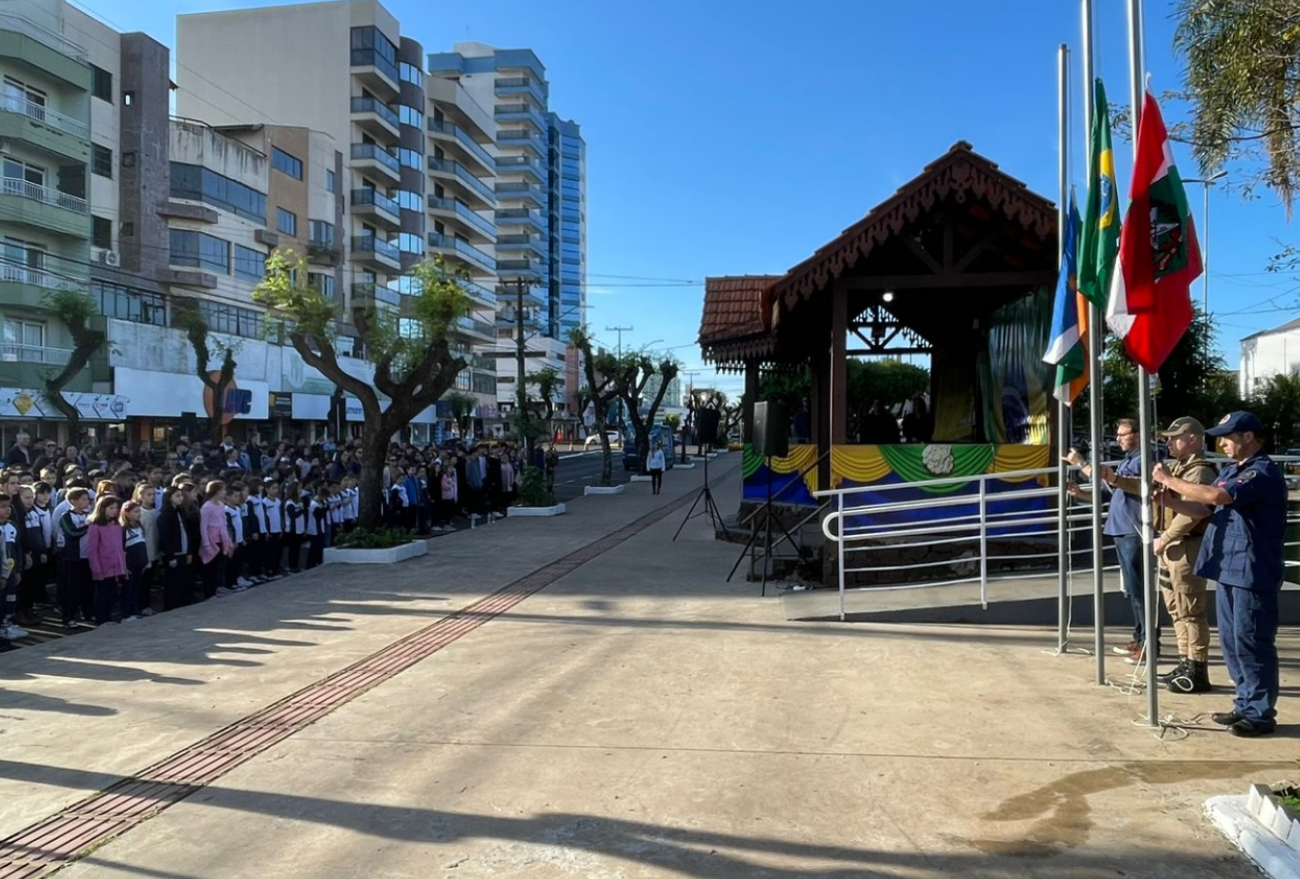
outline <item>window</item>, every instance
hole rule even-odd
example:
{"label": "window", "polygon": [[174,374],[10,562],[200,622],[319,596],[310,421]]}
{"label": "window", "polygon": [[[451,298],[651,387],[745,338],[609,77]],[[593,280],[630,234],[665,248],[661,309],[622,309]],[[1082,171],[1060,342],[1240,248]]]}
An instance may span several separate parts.
{"label": "window", "polygon": [[399,76],[401,81],[419,86],[423,86],[423,81],[424,75],[422,69],[418,67],[402,61],[399,65]]}
{"label": "window", "polygon": [[166,313],[165,302],[162,295],[106,282],[91,280],[91,296],[98,304],[100,313],[110,318],[158,326],[166,326]]}
{"label": "window", "polygon": [[265,254],[260,251],[240,245],[234,245],[234,275],[243,278],[253,280],[261,280],[265,274]]}
{"label": "window", "polygon": [[44,362],[45,325],[39,322],[9,319],[4,321],[3,346],[1,360],[12,362]]}
{"label": "window", "polygon": [[397,244],[399,251],[406,253],[417,254],[423,254],[424,250],[424,241],[422,236],[410,233],[400,233],[397,240]]}
{"label": "window", "polygon": [[181,199],[200,201],[262,224],[266,222],[266,195],[243,184],[198,165],[176,162],[171,162],[171,197]]}
{"label": "window", "polygon": [[212,331],[250,338],[263,338],[265,334],[265,317],[263,313],[252,310],[201,299],[199,305],[200,316]]}
{"label": "window", "polygon": [[91,83],[91,92],[93,96],[109,103],[113,103],[113,87],[112,74],[91,63],[92,78]]}
{"label": "window", "polygon": [[[45,183],[45,169],[4,155],[0,160],[0,167],[6,180],[15,180],[43,187]],[[11,190],[10,186],[6,185],[6,191]]]}
{"label": "window", "polygon": [[41,90],[26,84],[19,80],[9,76],[4,76],[4,107],[12,111],[23,113],[42,122],[45,118],[46,94]]}
{"label": "window", "polygon": [[335,241],[335,228],[333,224],[320,220],[309,220],[309,229],[310,233],[309,238],[310,243],[333,247]]}
{"label": "window", "polygon": [[276,212],[276,229],[280,232],[290,236],[296,237],[297,233],[297,215],[285,209],[277,207]]}
{"label": "window", "polygon": [[91,151],[91,169],[94,174],[111,179],[113,175],[113,151],[109,148],[96,144],[92,144]]}
{"label": "window", "polygon": [[170,229],[170,264],[202,268],[228,275],[230,269],[230,246],[229,242],[201,232],[178,229]]}
{"label": "window", "polygon": [[98,216],[92,216],[92,246],[111,251],[112,248],[112,222],[110,219]]}
{"label": "window", "polygon": [[327,191],[333,193],[337,191],[336,171],[329,169],[325,169],[325,186]]}
{"label": "window", "polygon": [[273,145],[272,150],[272,167],[298,180],[303,180],[303,169],[301,160]]}
{"label": "window", "polygon": [[335,283],[336,279],[333,275],[321,273],[309,273],[308,278],[309,284],[319,290],[324,298],[332,301],[335,297]]}
{"label": "window", "polygon": [[396,59],[397,51],[395,45],[390,41],[374,26],[363,26],[351,28],[351,65],[356,66],[374,66],[396,83],[400,79]]}
{"label": "window", "polygon": [[423,156],[415,150],[399,148],[395,151],[399,164],[412,169],[419,170],[423,167]]}
{"label": "window", "polygon": [[424,124],[424,116],[419,110],[405,105],[399,105],[398,109],[399,113],[399,120],[402,124],[418,128],[423,130]]}

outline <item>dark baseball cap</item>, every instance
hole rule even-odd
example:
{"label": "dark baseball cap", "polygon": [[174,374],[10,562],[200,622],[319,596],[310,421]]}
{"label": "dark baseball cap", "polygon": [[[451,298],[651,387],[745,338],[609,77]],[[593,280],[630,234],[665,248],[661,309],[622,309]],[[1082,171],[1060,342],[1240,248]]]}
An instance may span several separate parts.
{"label": "dark baseball cap", "polygon": [[1159,432],[1162,437],[1171,438],[1187,435],[1202,436],[1205,432],[1205,428],[1197,419],[1190,417],[1180,417],[1172,422],[1167,430]]}
{"label": "dark baseball cap", "polygon": [[1264,434],[1264,426],[1258,417],[1249,411],[1235,411],[1224,416],[1217,425],[1206,430],[1206,435],[1214,437],[1221,437],[1236,433],[1249,432],[1259,435]]}

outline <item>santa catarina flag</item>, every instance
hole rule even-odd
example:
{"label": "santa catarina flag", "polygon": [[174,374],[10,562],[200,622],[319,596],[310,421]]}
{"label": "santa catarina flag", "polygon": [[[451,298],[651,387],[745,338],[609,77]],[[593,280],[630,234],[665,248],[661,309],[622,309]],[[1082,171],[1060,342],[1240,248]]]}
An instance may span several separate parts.
{"label": "santa catarina flag", "polygon": [[1066,227],[1063,232],[1061,269],[1056,290],[1048,349],[1043,358],[1044,362],[1056,366],[1053,395],[1059,400],[1070,406],[1087,384],[1088,378],[1087,318],[1088,300],[1079,293],[1077,287],[1077,250],[1080,219],[1076,203],[1072,194],[1070,202]]}
{"label": "santa catarina flag", "polygon": [[1131,200],[1121,233],[1118,265],[1114,274],[1106,315],[1108,325],[1123,341],[1128,357],[1151,373],[1158,370],[1192,322],[1193,313],[1189,292],[1190,284],[1202,273],[1202,264],[1184,188],[1173,159],[1171,144],[1156,101],[1149,91],[1144,96],[1130,196]]}
{"label": "santa catarina flag", "polygon": [[1094,107],[1090,133],[1088,191],[1082,223],[1079,254],[1078,288],[1081,293],[1104,311],[1111,286],[1120,232],[1120,224],[1108,104],[1102,80],[1096,79],[1094,89]]}

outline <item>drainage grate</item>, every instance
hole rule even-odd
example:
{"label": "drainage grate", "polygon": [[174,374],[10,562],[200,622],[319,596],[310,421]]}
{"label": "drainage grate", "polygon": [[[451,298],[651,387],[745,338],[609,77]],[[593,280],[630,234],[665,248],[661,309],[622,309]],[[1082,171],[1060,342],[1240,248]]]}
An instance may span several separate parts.
{"label": "drainage grate", "polygon": [[160,812],[285,739],[517,605],[526,598],[662,520],[692,499],[688,495],[551,563],[469,605],[239,721],[114,785],[0,841],[0,879],[36,879],[47,876]]}

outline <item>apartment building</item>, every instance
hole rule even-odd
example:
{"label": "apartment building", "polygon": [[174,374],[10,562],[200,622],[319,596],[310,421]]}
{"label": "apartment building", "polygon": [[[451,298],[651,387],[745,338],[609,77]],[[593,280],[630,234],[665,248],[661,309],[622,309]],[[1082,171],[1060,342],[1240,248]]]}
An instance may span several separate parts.
{"label": "apartment building", "polygon": [[[198,115],[221,128],[261,121],[269,125],[306,127],[324,133],[340,145],[343,157],[338,183],[346,208],[335,239],[341,247],[341,304],[348,309],[362,297],[374,297],[379,305],[400,308],[411,281],[403,273],[425,258],[441,257],[448,268],[465,276],[475,312],[458,322],[454,348],[472,364],[458,379],[462,389],[478,397],[480,419],[497,418],[495,361],[478,350],[495,342],[496,276],[493,119],[462,90],[429,80],[424,73],[424,46],[401,33],[398,21],[376,0],[340,1],[178,16],[176,49],[186,62],[178,72],[177,108],[181,115]],[[240,64],[230,64],[227,46],[241,45]]]}
{"label": "apartment building", "polygon": [[[500,49],[481,43],[457,43],[451,52],[429,55],[428,68],[434,80],[454,82],[480,104],[489,108],[496,123],[497,270],[499,276],[497,322],[498,342],[504,347],[513,347],[521,296],[526,333],[537,338],[528,343],[540,356],[529,360],[529,372],[549,366],[565,377],[572,372],[565,368],[568,331],[584,322],[586,261],[585,146],[578,125],[551,113],[545,67],[533,51],[522,49]],[[498,397],[503,407],[512,407],[516,398],[516,374],[503,368],[498,371]],[[562,386],[555,402],[562,416],[572,416],[567,387]]]}

